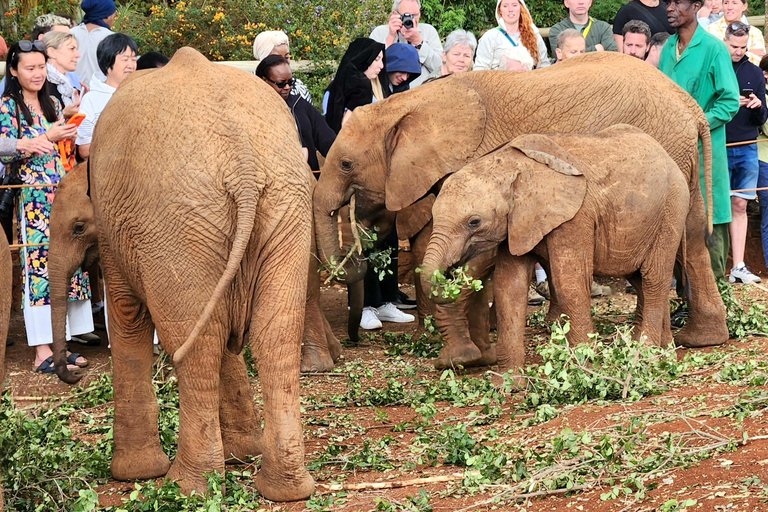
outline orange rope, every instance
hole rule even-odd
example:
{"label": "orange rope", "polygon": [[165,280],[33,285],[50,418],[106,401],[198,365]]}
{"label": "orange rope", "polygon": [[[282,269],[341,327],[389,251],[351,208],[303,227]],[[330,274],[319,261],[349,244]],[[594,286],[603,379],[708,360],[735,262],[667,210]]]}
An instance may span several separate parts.
{"label": "orange rope", "polygon": [[757,143],[766,142],[768,142],[768,139],[759,139],[757,140],[745,141],[732,143],[728,143],[727,142],[726,147],[732,147],[746,145]]}
{"label": "orange rope", "polygon": [[47,243],[42,243],[40,244],[12,244],[8,247],[12,250],[16,249],[17,250],[21,248],[36,247],[42,247],[50,245]]}
{"label": "orange rope", "polygon": [[42,184],[32,184],[10,185],[6,185],[0,186],[0,189],[14,189],[37,188],[56,187],[59,185],[54,183],[44,183]]}

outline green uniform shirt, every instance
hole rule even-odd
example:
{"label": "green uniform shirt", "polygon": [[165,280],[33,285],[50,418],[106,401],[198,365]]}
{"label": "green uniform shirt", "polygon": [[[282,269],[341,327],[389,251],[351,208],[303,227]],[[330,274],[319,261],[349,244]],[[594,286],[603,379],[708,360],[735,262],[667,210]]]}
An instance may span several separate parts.
{"label": "green uniform shirt", "polygon": [[[595,45],[602,44],[606,51],[618,51],[617,45],[610,25],[606,22],[590,18],[593,22],[590,28],[588,23],[581,32],[583,33],[589,27],[589,31],[585,37],[586,51],[591,52],[595,51]],[[563,20],[550,28],[549,36],[548,36],[552,53],[554,56],[557,45],[557,35],[564,30],[571,28],[577,28],[568,16]]]}
{"label": "green uniform shirt", "polygon": [[[725,144],[726,137],[725,126],[735,116],[739,109],[739,86],[734,72],[730,55],[724,43],[698,26],[690,43],[678,60],[677,55],[678,34],[671,36],[665,45],[660,57],[659,69],[689,93],[698,103],[705,113],[710,126],[712,143],[712,171],[714,208],[713,213],[715,224],[729,223],[731,219],[730,182],[727,155]],[[704,171],[703,156],[701,156],[700,175],[702,192],[706,198],[703,176]]]}

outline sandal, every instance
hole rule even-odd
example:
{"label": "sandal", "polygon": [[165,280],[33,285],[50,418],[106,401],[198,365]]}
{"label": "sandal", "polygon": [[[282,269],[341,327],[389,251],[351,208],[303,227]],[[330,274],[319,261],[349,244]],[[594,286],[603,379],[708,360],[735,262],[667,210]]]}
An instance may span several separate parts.
{"label": "sandal", "polygon": [[35,369],[35,373],[51,374],[55,373],[54,363],[52,355],[45,360]]}
{"label": "sandal", "polygon": [[101,339],[96,335],[92,333],[88,333],[84,334],[81,334],[77,336],[72,336],[70,341],[78,343],[85,346],[99,346],[101,343]]}
{"label": "sandal", "polygon": [[87,360],[83,356],[83,362],[78,364],[77,360],[82,357],[80,353],[71,353],[67,357],[67,364],[72,365],[82,368],[86,368],[89,364]]}

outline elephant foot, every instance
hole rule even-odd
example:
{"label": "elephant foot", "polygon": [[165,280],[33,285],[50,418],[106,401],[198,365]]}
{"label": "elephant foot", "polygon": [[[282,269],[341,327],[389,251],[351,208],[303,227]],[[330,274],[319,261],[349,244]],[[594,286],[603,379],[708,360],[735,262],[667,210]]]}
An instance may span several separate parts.
{"label": "elephant foot", "polygon": [[473,367],[488,366],[494,365],[497,363],[496,344],[489,344],[484,349],[479,347],[481,351],[482,356],[478,359],[467,364],[467,366],[475,366]]}
{"label": "elephant foot", "polygon": [[[223,475],[224,473],[224,465],[218,468],[214,468],[210,471],[193,471],[188,468],[185,468],[178,458],[174,462],[167,474],[166,478],[179,484],[181,493],[189,497],[193,491],[199,495],[207,495],[209,491],[208,480],[205,474],[216,471]],[[223,482],[222,481],[222,495],[225,491]]]}
{"label": "elephant foot", "polygon": [[271,501],[282,502],[304,500],[310,497],[314,492],[315,488],[315,484],[314,480],[303,466],[299,469],[298,473],[290,476],[283,471],[270,471],[270,465],[264,464],[256,476],[254,483],[256,488],[261,496]]}
{"label": "elephant foot", "polygon": [[699,348],[711,346],[721,345],[727,342],[729,338],[729,333],[724,319],[721,325],[706,324],[694,322],[692,317],[687,324],[675,335],[674,339],[676,345],[688,348]]}
{"label": "elephant foot", "polygon": [[479,360],[484,356],[478,347],[468,340],[464,343],[455,343],[444,346],[440,353],[433,363],[437,370],[442,370],[461,365],[465,367],[469,366],[474,362]]}
{"label": "elephant foot", "polygon": [[334,368],[334,360],[326,347],[320,347],[304,343],[302,347],[302,354],[300,371],[304,373],[329,372]]}
{"label": "elephant foot", "polygon": [[259,433],[236,431],[229,431],[221,430],[223,450],[225,456],[225,462],[230,463],[236,463],[247,460],[248,457],[255,457],[262,454],[260,442],[260,427]]}
{"label": "elephant foot", "polygon": [[154,448],[127,450],[116,450],[113,456],[111,467],[111,473],[114,479],[121,481],[143,480],[161,477],[167,474],[171,465],[169,458],[162,450],[159,446]]}

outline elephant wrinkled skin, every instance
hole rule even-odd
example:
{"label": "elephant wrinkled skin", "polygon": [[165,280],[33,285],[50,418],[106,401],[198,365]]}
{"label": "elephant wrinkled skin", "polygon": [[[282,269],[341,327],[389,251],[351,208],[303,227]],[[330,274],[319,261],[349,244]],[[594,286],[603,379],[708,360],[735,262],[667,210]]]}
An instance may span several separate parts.
{"label": "elephant wrinkled skin", "polygon": [[[65,363],[66,353],[66,322],[69,282],[78,268],[89,266],[99,258],[97,234],[93,212],[93,207],[88,191],[87,163],[81,163],[60,180],[52,207],[50,225],[50,243],[48,255],[48,268],[50,284],[54,362],[59,376],[63,381],[72,384],[81,379],[81,373],[68,370]],[[319,306],[320,285],[317,259],[310,258],[302,351],[302,372],[320,372],[332,369],[341,352],[341,347]]]}
{"label": "elephant wrinkled skin", "polygon": [[646,335],[649,343],[665,346],[671,341],[668,295],[669,283],[693,194],[676,164],[655,140],[633,126],[617,125],[593,135],[524,135],[461,169],[446,180],[433,208],[433,231],[424,261],[424,275],[459,264],[478,254],[497,250],[495,275],[498,334],[497,349],[501,371],[522,369],[524,362],[524,338],[528,288],[536,259],[550,267],[550,289],[572,324],[568,339],[573,344],[588,342],[588,334],[594,330],[590,313],[590,287],[593,273],[605,276],[634,276],[643,283],[638,289],[638,315],[635,336]]}
{"label": "elephant wrinkled skin", "polygon": [[[298,390],[312,224],[311,211],[312,177],[299,144],[297,130],[286,104],[262,81],[250,74],[211,63],[194,49],[181,48],[164,68],[131,76],[118,88],[96,125],[91,151],[90,184],[105,283],[113,361],[115,402],[113,476],[121,481],[165,476],[179,482],[183,493],[207,491],[206,473],[224,470],[225,457],[263,454],[261,468],[254,481],[260,495],[277,502],[308,498],[315,484],[305,467]],[[153,328],[166,351],[173,356],[178,377],[180,400],[179,449],[172,467],[160,446],[157,424],[158,407],[151,384]],[[237,356],[246,340],[251,346],[264,393],[264,428],[261,432],[243,359]]]}
{"label": "elephant wrinkled skin", "polygon": [[597,52],[529,73],[484,71],[448,76],[355,110],[340,132],[326,160],[314,200],[318,250],[324,260],[337,252],[332,213],[347,202],[354,191],[359,210],[370,213],[385,210],[399,212],[439,189],[444,177],[524,133],[590,133],[621,123],[636,126],[657,140],[679,167],[691,192],[692,203],[686,226],[686,273],[690,283],[689,320],[676,337],[677,344],[692,347],[723,344],[728,338],[724,307],[711,270],[706,241],[707,221],[699,182],[700,166],[698,143],[702,142],[707,197],[711,197],[711,140],[706,116],[690,95],[659,71],[636,58],[611,52]]}

